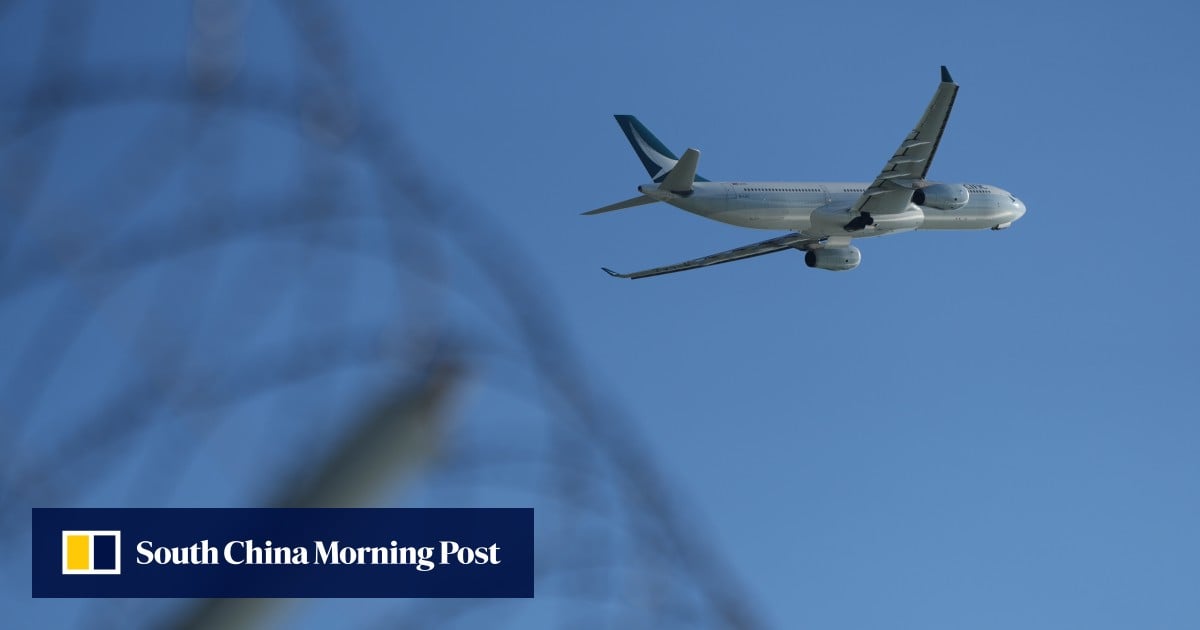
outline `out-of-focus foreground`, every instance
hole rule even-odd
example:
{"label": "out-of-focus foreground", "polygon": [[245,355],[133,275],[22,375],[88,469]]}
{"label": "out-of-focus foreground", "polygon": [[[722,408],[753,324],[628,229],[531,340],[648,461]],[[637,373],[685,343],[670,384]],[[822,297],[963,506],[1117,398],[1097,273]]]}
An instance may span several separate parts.
{"label": "out-of-focus foreground", "polygon": [[[483,208],[456,194],[447,174],[428,171],[405,146],[403,113],[373,109],[371,73],[333,3],[200,0],[190,3],[0,3],[0,19],[22,25],[28,40],[4,42],[6,78],[0,89],[0,443],[5,611],[20,626],[222,626],[247,620],[308,626],[487,625],[574,627],[596,625],[745,627],[759,625],[740,588],[719,563],[719,550],[698,534],[617,406],[601,398],[573,356],[534,271]],[[537,510],[537,599],[530,601],[307,602],[268,606],[259,602],[48,601],[28,599],[30,506],[261,506],[534,506]],[[390,72],[418,60],[390,60]]]}

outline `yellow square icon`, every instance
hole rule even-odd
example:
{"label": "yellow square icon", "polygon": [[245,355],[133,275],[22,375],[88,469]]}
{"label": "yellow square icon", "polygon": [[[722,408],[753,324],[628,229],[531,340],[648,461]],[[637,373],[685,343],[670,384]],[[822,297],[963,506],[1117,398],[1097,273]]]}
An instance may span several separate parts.
{"label": "yellow square icon", "polygon": [[90,547],[91,537],[86,535],[67,535],[67,551],[66,568],[69,570],[87,570],[91,569],[90,554]]}

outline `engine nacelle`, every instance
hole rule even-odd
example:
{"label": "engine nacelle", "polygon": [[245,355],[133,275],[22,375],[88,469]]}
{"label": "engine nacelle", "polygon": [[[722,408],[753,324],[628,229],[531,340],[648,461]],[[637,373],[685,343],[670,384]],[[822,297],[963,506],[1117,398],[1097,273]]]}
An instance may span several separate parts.
{"label": "engine nacelle", "polygon": [[855,246],[849,246],[842,247],[830,247],[808,250],[805,255],[805,262],[808,267],[836,271],[843,271],[855,269],[861,263],[861,253]]}
{"label": "engine nacelle", "polygon": [[943,210],[953,210],[958,209],[966,205],[969,199],[969,192],[966,187],[959,184],[948,184],[940,183],[930,185],[915,191],[912,198],[912,203],[921,206],[930,207]]}

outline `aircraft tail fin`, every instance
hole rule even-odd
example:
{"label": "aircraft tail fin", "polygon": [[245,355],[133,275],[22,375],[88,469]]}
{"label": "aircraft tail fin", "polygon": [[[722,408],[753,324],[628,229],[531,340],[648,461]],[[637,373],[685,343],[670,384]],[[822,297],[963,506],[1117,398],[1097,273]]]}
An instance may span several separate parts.
{"label": "aircraft tail fin", "polygon": [[[633,115],[614,115],[616,120],[653,181],[662,182],[676,165],[680,161],[678,157],[671,151]],[[695,181],[709,181],[701,177],[695,175],[693,165],[693,177]]]}

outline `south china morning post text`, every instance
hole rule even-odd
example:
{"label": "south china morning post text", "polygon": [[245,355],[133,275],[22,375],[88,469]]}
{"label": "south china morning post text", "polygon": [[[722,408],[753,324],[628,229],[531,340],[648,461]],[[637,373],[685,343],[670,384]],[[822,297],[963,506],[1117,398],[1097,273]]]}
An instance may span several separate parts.
{"label": "south china morning post text", "polygon": [[38,509],[33,510],[33,596],[38,597],[533,597],[533,510],[529,508],[327,509]]}
{"label": "south china morning post text", "polygon": [[339,540],[327,541],[316,540],[309,546],[275,546],[270,539],[260,544],[253,540],[232,540],[218,547],[206,539],[185,547],[156,547],[153,541],[145,540],[137,543],[137,565],[214,565],[223,563],[230,565],[304,565],[312,563],[326,565],[411,565],[418,571],[430,571],[440,565],[501,564],[499,543],[477,547],[464,546],[456,541],[442,540],[435,546],[402,546],[394,539],[384,546],[345,546]]}

